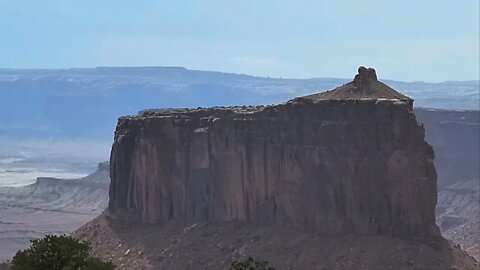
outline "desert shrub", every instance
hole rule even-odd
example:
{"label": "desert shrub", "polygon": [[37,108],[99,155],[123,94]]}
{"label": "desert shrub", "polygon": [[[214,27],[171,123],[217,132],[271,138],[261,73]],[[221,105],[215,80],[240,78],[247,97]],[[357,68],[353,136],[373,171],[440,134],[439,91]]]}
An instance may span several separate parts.
{"label": "desert shrub", "polygon": [[31,240],[31,246],[25,250],[18,251],[11,262],[12,266],[11,270],[43,270],[47,269],[56,270],[114,270],[115,266],[110,262],[104,262],[97,258],[91,256],[89,252],[91,246],[87,243],[66,235],[57,236],[53,235],[48,235],[43,238]]}
{"label": "desert shrub", "polygon": [[268,262],[266,261],[257,261],[250,257],[247,257],[249,258],[242,262],[237,261],[233,262],[231,267],[230,270],[275,270],[275,268],[268,266]]}

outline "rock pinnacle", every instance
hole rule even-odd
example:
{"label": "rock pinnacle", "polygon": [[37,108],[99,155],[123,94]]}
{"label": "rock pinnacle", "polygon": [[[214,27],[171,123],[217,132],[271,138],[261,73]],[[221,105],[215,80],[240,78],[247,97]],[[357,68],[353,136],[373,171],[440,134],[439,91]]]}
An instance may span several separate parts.
{"label": "rock pinnacle", "polygon": [[378,80],[377,77],[376,72],[374,68],[367,68],[363,66],[360,66],[358,69],[358,73],[354,78],[353,82],[355,86],[361,86],[367,84],[368,84],[372,81],[376,81]]}

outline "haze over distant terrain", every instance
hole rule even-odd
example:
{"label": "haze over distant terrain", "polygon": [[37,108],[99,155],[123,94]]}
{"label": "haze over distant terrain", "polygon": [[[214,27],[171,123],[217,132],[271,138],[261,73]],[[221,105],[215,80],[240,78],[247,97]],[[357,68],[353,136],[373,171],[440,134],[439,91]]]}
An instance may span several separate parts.
{"label": "haze over distant terrain", "polygon": [[96,168],[98,163],[108,159],[110,143],[105,141],[81,140],[50,140],[43,138],[24,140],[20,140],[4,138],[0,140],[0,188],[3,186],[22,186],[34,183],[37,177],[77,178],[85,176],[90,173]]}
{"label": "haze over distant terrain", "polygon": [[[291,98],[335,88],[347,82],[350,78],[285,79],[256,77],[247,75],[193,70],[177,67],[157,67],[115,68],[101,67],[99,68],[46,70],[0,69],[0,137],[27,138],[79,138],[100,139],[111,141],[117,118],[122,115],[135,114],[146,108],[227,106],[240,104],[249,105],[280,103]],[[414,99],[416,107],[463,110],[479,109],[479,81],[451,81],[439,83],[394,81],[383,79],[380,74],[381,80]]]}
{"label": "haze over distant terrain", "polygon": [[[20,249],[26,248],[30,240],[49,234],[69,234],[92,243],[93,253],[117,264],[119,270],[160,269],[226,269],[232,261],[250,256],[287,269],[311,269],[480,270],[480,247],[480,49],[480,1],[390,1],[370,0],[316,1],[304,0],[244,1],[86,0],[80,1],[28,0],[0,2],[0,267]],[[163,226],[150,226],[156,221]]]}
{"label": "haze over distant terrain", "polygon": [[[8,259],[16,249],[25,246],[30,238],[40,236],[48,232],[58,233],[69,232],[98,214],[106,205],[109,179],[107,166],[100,166],[102,172],[99,185],[90,183],[91,176],[78,180],[62,180],[83,177],[94,170],[98,162],[107,160],[112,141],[114,127],[119,116],[137,113],[148,108],[249,105],[280,103],[292,98],[335,88],[352,79],[333,78],[293,79],[266,78],[237,74],[189,70],[177,67],[140,67],[136,68],[109,68],[50,70],[28,70],[0,69],[0,204],[2,211],[0,238],[10,243],[8,247],[0,251],[0,259]],[[408,96],[415,98],[415,106],[434,109],[416,109],[417,119],[425,124],[427,141],[434,146],[440,196],[436,219],[445,236],[460,244],[474,256],[478,256],[477,236],[475,229],[479,219],[471,214],[478,212],[478,176],[478,135],[479,81],[462,81],[437,83],[392,81],[379,78]],[[52,218],[66,220],[55,227],[48,221]],[[477,110],[452,112],[437,109],[464,110]],[[35,182],[37,177],[57,177],[63,179],[41,178]],[[91,205],[95,206],[93,211],[88,210]],[[31,224],[26,227],[17,224]],[[469,196],[464,195],[466,189]]]}
{"label": "haze over distant terrain", "polygon": [[[0,185],[15,186],[33,183],[37,177],[46,176],[65,178],[75,178],[86,175],[92,171],[98,163],[107,160],[117,118],[123,115],[133,115],[144,109],[153,108],[186,107],[198,107],[271,104],[280,103],[295,97],[332,89],[341,85],[352,79],[331,78],[293,79],[267,78],[238,74],[193,70],[177,67],[101,67],[82,69],[0,69]],[[438,83],[393,81],[383,79],[380,72],[380,79],[405,94],[415,99],[415,106],[441,109],[470,110],[479,108],[479,81],[457,81]]]}

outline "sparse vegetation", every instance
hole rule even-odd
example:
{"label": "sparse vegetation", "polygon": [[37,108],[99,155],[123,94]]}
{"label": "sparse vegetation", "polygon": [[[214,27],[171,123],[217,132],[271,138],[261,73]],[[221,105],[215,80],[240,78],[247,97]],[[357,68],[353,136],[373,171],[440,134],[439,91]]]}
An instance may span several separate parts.
{"label": "sparse vegetation", "polygon": [[31,240],[31,245],[28,249],[17,252],[12,261],[12,270],[42,270],[46,269],[57,270],[114,270],[115,266],[110,262],[104,262],[97,258],[91,256],[89,252],[91,246],[87,243],[66,235],[57,236],[53,235],[48,235],[43,238]]}
{"label": "sparse vegetation", "polygon": [[266,261],[257,261],[250,257],[249,258],[242,262],[237,261],[233,262],[231,267],[230,270],[275,270],[275,268],[268,266],[268,262]]}

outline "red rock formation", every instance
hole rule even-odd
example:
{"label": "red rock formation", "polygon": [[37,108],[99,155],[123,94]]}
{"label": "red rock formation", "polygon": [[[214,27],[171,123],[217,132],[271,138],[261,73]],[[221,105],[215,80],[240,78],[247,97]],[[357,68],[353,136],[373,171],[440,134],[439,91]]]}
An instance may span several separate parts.
{"label": "red rock formation", "polygon": [[[158,223],[170,220],[201,221],[241,220],[251,224],[265,224],[276,223],[302,230],[326,233],[346,233],[427,236],[439,236],[435,221],[436,189],[436,174],[433,162],[433,150],[424,140],[424,130],[417,122],[412,110],[410,99],[395,98],[398,92],[392,92],[367,71],[368,78],[361,78],[362,72],[356,78],[360,85],[353,82],[328,93],[341,93],[342,99],[319,95],[298,98],[281,105],[264,107],[238,107],[183,110],[148,111],[139,116],[119,118],[111,155],[111,178],[109,212],[118,218]],[[354,99],[345,99],[344,93],[353,92]],[[357,90],[369,94],[364,97]],[[381,92],[380,99],[374,95]]]}

